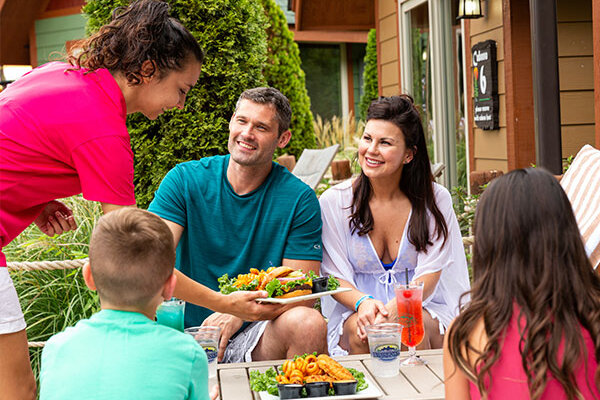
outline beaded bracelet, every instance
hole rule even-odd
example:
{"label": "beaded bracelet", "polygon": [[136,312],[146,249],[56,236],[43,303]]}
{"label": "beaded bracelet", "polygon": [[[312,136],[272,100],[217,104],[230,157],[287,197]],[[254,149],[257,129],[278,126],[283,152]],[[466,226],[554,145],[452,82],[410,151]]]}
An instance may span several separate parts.
{"label": "beaded bracelet", "polygon": [[373,296],[369,295],[364,295],[356,302],[355,307],[355,311],[358,311],[358,309],[361,303],[366,299],[373,299]]}

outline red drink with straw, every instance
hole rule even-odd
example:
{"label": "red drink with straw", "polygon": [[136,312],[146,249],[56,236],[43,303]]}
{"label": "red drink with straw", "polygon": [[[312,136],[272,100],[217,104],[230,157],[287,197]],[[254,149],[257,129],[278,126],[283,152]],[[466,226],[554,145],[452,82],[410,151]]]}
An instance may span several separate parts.
{"label": "red drink with straw", "polygon": [[401,362],[402,365],[421,365],[426,362],[417,356],[415,347],[421,343],[424,337],[424,328],[422,316],[422,304],[423,282],[412,282],[407,284],[397,284],[395,287],[395,292],[398,311],[398,322],[403,326],[401,338],[401,342],[409,348],[409,357]]}
{"label": "red drink with straw", "polygon": [[396,297],[399,319],[399,323],[404,326],[402,333],[402,343],[408,347],[414,347],[420,344],[424,337],[424,328],[422,318],[422,286],[420,290],[416,287],[409,287],[407,288],[396,288]]}

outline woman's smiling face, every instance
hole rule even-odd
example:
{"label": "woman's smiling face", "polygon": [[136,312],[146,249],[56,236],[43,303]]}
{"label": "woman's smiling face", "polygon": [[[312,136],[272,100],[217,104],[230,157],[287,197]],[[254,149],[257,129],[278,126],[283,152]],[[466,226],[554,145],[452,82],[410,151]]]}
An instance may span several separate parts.
{"label": "woman's smiling face", "polygon": [[371,179],[377,178],[390,177],[397,175],[399,181],[402,171],[403,165],[411,161],[413,156],[413,150],[406,147],[404,135],[399,127],[390,121],[383,120],[371,119],[367,123],[363,134],[359,143],[358,152],[359,163],[365,175]]}
{"label": "woman's smiling face", "polygon": [[181,70],[174,70],[167,72],[162,78],[158,72],[150,78],[144,78],[142,84],[137,87],[135,107],[131,111],[139,111],[152,121],[164,112],[174,108],[183,109],[187,94],[196,83],[199,77],[201,68],[201,64],[194,60],[186,63]]}

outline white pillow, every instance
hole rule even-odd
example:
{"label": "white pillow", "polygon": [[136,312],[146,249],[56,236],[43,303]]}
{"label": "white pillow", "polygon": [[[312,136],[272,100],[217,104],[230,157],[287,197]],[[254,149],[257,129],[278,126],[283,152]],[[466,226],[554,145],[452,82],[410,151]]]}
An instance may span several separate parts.
{"label": "white pillow", "polygon": [[585,245],[586,251],[594,268],[597,268],[600,263],[600,151],[589,145],[585,145],[577,154],[571,165],[565,173],[560,182],[570,201]]}

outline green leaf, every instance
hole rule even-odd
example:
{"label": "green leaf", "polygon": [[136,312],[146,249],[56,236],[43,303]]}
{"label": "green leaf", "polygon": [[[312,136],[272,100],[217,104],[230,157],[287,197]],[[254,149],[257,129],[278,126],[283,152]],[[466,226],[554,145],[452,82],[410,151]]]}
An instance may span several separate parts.
{"label": "green leaf", "polygon": [[228,274],[224,274],[224,275],[217,279],[219,285],[219,289],[222,294],[229,294],[236,291],[240,290],[244,290],[242,289],[238,289],[237,287],[233,286],[234,281],[235,283],[235,278],[233,278],[229,279]]}
{"label": "green leaf", "polygon": [[339,280],[332,275],[329,275],[328,280],[328,285],[327,289],[330,291],[332,290],[336,290],[340,285],[340,284]]}
{"label": "green leaf", "polygon": [[272,366],[263,373],[261,373],[257,370],[253,370],[249,372],[250,382],[250,386],[251,390],[258,392],[265,391],[277,397],[278,393],[276,377],[277,373]]}
{"label": "green leaf", "polygon": [[269,297],[273,297],[284,294],[283,293],[281,289],[281,284],[278,279],[274,279],[266,285],[265,288],[269,295]]}

